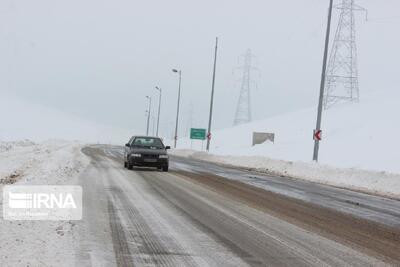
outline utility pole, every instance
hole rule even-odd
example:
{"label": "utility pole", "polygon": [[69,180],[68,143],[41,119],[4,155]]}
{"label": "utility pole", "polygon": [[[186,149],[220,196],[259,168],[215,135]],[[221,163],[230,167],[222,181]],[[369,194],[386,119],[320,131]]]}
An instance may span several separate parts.
{"label": "utility pole", "polygon": [[178,94],[177,107],[176,122],[175,126],[174,143],[174,148],[178,147],[177,146],[178,132],[179,114],[180,104],[181,84],[181,70],[173,69],[171,70],[174,72],[179,74],[179,79]]}
{"label": "utility pole", "polygon": [[[330,2],[328,12],[327,30],[326,31],[325,44],[323,60],[322,71],[321,76],[320,91],[317,116],[316,128],[315,132],[321,131],[321,126],[322,112],[323,104],[324,92],[326,76],[326,69],[328,53],[329,45],[329,41],[331,24],[332,12],[333,4],[333,0],[330,0]],[[319,142],[320,140],[314,136],[314,145],[313,160],[317,162],[318,160],[319,146]]]}
{"label": "utility pole", "polygon": [[159,104],[158,109],[157,124],[156,136],[158,137],[159,135],[159,128],[160,112],[161,105],[162,89],[160,87],[156,86],[155,88],[159,91]]}
{"label": "utility pole", "polygon": [[210,106],[209,121],[208,125],[207,142],[206,150],[209,151],[210,147],[211,133],[212,120],[213,104],[214,93],[215,83],[216,67],[217,57],[218,41],[218,37],[216,37],[215,51],[214,58],[213,75],[212,80],[212,84],[211,97]]}
{"label": "utility pole", "polygon": [[150,122],[151,110],[151,102],[152,100],[150,96],[146,96],[146,97],[149,101],[148,111],[147,116],[147,121],[146,136],[150,135],[149,134],[149,126]]}

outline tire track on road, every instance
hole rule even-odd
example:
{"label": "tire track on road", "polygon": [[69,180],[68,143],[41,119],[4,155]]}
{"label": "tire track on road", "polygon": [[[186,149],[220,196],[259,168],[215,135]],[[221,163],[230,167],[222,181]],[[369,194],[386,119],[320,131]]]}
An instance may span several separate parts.
{"label": "tire track on road", "polygon": [[118,267],[125,267],[134,266],[130,250],[129,249],[129,245],[125,236],[124,228],[121,221],[120,216],[116,210],[114,202],[109,195],[108,206],[109,218],[113,244],[115,256],[117,263]]}
{"label": "tire track on road", "polygon": [[175,173],[184,179],[190,180],[207,187],[214,191],[228,196],[238,200],[248,205],[306,229],[348,246],[353,247],[371,256],[379,258],[392,264],[400,265],[400,230],[384,226],[377,223],[356,218],[343,213],[287,197],[236,181],[209,174],[196,174],[184,171],[176,171]]}
{"label": "tire track on road", "polygon": [[[189,254],[185,250],[173,236],[169,235],[169,233],[155,234],[150,225],[151,214],[143,214],[135,207],[136,203],[128,197],[130,188],[124,186],[113,179],[110,179],[109,182],[112,190],[109,190],[110,194],[112,192],[113,203],[118,203],[119,215],[125,223],[122,230],[125,238],[122,240],[123,246],[131,247],[129,253],[133,259],[133,263],[140,266],[144,265],[167,266],[175,267],[176,266],[186,266],[191,267],[198,266],[192,258],[193,255]],[[120,240],[119,235],[120,231],[116,231],[116,240]],[[117,250],[120,246],[120,242],[116,242]],[[122,168],[119,172],[125,172]]]}

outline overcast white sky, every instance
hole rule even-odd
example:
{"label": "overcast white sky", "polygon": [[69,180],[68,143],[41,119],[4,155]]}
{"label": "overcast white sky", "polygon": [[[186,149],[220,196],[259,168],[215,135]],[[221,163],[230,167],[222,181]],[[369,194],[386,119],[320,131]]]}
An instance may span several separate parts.
{"label": "overcast white sky", "polygon": [[[87,119],[121,128],[144,130],[145,124],[146,95],[158,96],[154,86],[159,85],[164,91],[161,122],[162,132],[171,136],[175,115],[178,76],[170,71],[173,67],[182,69],[182,84],[181,131],[187,130],[190,106],[194,106],[194,127],[206,127],[208,113],[215,37],[219,35],[220,41],[217,68],[214,126],[218,128],[230,126],[233,122],[239,91],[240,72],[231,73],[238,64],[238,56],[250,48],[257,57],[257,66],[260,71],[253,74],[259,88],[252,91],[253,117],[258,119],[316,104],[318,91],[328,0],[282,0],[278,1],[256,0],[204,0],[200,1],[180,0],[149,0],[145,1],[127,0],[1,0],[0,5],[0,89],[39,104],[56,108]],[[358,4],[368,9],[370,20],[366,22],[362,14],[357,15],[357,32],[360,67],[360,93],[376,90],[395,90],[399,88],[400,4],[399,0],[358,0]]]}

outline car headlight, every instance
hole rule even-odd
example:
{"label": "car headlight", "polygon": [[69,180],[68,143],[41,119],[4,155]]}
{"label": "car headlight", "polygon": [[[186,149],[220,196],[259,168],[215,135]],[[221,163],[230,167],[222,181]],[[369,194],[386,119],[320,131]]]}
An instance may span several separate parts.
{"label": "car headlight", "polygon": [[141,154],[131,154],[131,157],[141,157]]}
{"label": "car headlight", "polygon": [[159,158],[163,159],[167,159],[168,157],[168,155],[159,155]]}

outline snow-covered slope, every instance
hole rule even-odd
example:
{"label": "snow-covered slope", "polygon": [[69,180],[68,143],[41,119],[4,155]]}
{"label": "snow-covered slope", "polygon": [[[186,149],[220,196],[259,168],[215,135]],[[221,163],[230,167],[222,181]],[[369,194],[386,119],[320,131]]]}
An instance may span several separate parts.
{"label": "snow-covered slope", "polygon": [[57,110],[31,103],[30,102],[8,94],[0,94],[0,140],[19,140],[28,139],[36,141],[41,141],[54,138],[68,140],[77,140],[94,143],[108,143],[121,144],[127,140],[133,133],[127,130],[102,125],[89,121],[80,118]]}
{"label": "snow-covered slope", "polygon": [[[341,167],[385,171],[400,173],[400,126],[399,122],[400,108],[400,94],[394,94],[374,92],[375,93],[363,94],[360,103],[352,103],[340,104],[323,113],[323,140],[320,145],[320,163]],[[311,161],[313,149],[312,131],[315,127],[316,115],[316,108],[310,108],[273,117],[268,119],[221,130],[214,131],[211,146],[211,153],[221,155],[260,156],[290,161]],[[252,131],[271,132],[276,134],[275,143],[266,143],[252,147]],[[187,139],[181,141],[179,148],[190,148],[192,143]],[[192,147],[197,150],[201,149],[201,143],[194,140]]]}

